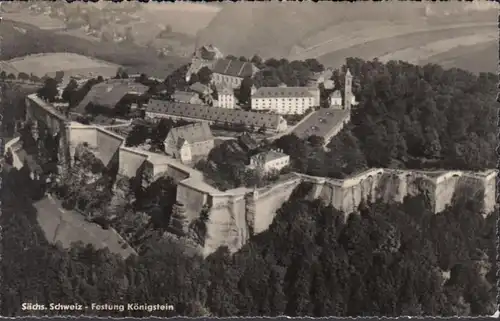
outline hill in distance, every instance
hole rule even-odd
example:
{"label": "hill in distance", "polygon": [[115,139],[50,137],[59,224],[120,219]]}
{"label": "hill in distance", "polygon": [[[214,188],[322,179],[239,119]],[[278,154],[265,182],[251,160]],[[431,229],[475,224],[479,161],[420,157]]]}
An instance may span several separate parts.
{"label": "hill in distance", "polygon": [[214,44],[226,54],[251,56],[256,53],[265,58],[274,57],[284,57],[292,60],[297,59],[317,58],[321,62],[329,66],[336,67],[344,63],[346,57],[359,57],[364,59],[397,60],[406,60],[416,63],[424,63],[433,62],[474,71],[495,71],[497,64],[498,33],[496,24],[497,14],[494,4],[486,2],[464,3],[389,3],[356,2],[351,3],[257,3],[245,2],[237,6],[226,4],[205,29],[199,31],[199,44]]}

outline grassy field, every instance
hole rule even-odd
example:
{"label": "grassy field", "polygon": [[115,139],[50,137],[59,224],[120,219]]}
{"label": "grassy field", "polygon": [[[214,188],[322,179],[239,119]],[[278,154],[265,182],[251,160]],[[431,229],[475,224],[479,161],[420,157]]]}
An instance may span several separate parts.
{"label": "grassy field", "polygon": [[[95,21],[105,17],[115,17],[132,18],[132,21],[124,22],[107,21],[104,25],[102,31],[112,31],[122,32],[130,27],[137,44],[144,45],[155,40],[156,35],[168,25],[173,31],[172,36],[182,42],[186,38],[192,38],[192,45],[195,41],[195,37],[199,30],[205,28],[221,9],[217,6],[200,3],[195,4],[186,2],[168,3],[158,3],[152,2],[145,4],[125,2],[121,3],[107,3],[102,1],[97,3],[87,3],[57,4],[57,8],[66,6],[61,16],[50,16],[46,13],[38,14],[30,11],[26,5],[14,7],[11,3],[5,5],[7,12],[4,13],[4,19],[27,24],[43,29],[58,29],[61,34],[66,34],[89,40],[99,40],[88,35],[83,29],[66,29],[64,18],[74,17],[84,10],[88,10],[88,14]],[[48,3],[39,7],[56,7],[56,5]]]}
{"label": "grassy field", "polygon": [[[318,57],[318,60],[327,65],[336,67],[343,64],[346,57],[351,57],[355,56],[365,59],[372,59],[376,57],[385,61],[392,59],[399,60],[399,59],[417,63],[425,63],[430,62],[439,63],[441,59],[433,59],[439,55],[448,55],[453,56],[457,54],[466,54],[474,56],[477,51],[477,46],[488,44],[496,44],[498,31],[495,26],[480,26],[478,27],[470,27],[446,29],[430,32],[418,32],[370,41],[360,44],[338,49]],[[496,67],[490,64],[486,65],[480,60],[485,58],[477,55],[476,58],[465,60],[458,64],[449,66],[462,68],[473,71],[487,71],[494,72]],[[494,50],[487,53],[487,56],[495,57],[497,54]]]}
{"label": "grassy field", "polygon": [[[224,53],[251,56],[254,52],[264,57],[286,57],[291,60],[298,59],[317,58],[326,65],[336,67],[343,63],[346,57],[359,57],[367,59],[384,56],[404,57],[412,61],[432,61],[432,57],[443,54],[454,56],[455,51],[474,53],[478,47],[488,43],[490,47],[496,41],[488,37],[496,31],[497,11],[491,9],[492,5],[485,2],[477,4],[451,4],[399,3],[384,4],[363,2],[364,3],[285,3],[244,3],[234,6],[225,6],[206,28],[200,32],[200,43],[215,43]],[[475,59],[453,60],[460,63],[459,67],[475,71],[491,71],[491,65],[484,66],[479,56]],[[486,33],[487,37],[481,36],[474,40],[473,35]],[[424,53],[423,59],[417,58]],[[493,51],[487,54],[497,55]],[[428,46],[420,50],[421,46]]]}
{"label": "grassy field", "polygon": [[6,67],[6,70],[16,70],[18,74],[19,72],[32,73],[40,77],[60,70],[65,72],[65,74],[87,74],[92,73],[106,77],[114,76],[120,66],[115,64],[96,59],[91,58],[77,54],[61,52],[59,53],[54,53],[36,54],[15,58],[1,63],[2,69]]}
{"label": "grassy field", "polygon": [[[156,70],[165,70],[165,75],[179,66],[186,63],[187,59],[176,56],[158,57],[156,50],[129,44],[99,43],[68,35],[62,35],[53,31],[43,30],[37,28],[26,24],[22,24],[4,19],[0,27],[0,33],[2,48],[0,55],[0,60],[8,60],[29,55],[43,53],[72,53],[93,58],[126,67],[133,67],[139,70],[143,69]],[[21,28],[24,32],[17,30]]]}
{"label": "grassy field", "polygon": [[46,30],[59,30],[65,28],[65,24],[62,20],[52,18],[46,15],[33,14],[26,12],[15,12],[10,13],[3,13],[2,16],[3,19],[7,19],[13,21],[24,23],[28,23],[41,29]]}

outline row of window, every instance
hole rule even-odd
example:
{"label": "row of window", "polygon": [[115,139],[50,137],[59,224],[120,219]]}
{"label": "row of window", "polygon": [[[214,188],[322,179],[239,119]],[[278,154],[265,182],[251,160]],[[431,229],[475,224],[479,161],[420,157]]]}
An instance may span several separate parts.
{"label": "row of window", "polygon": [[252,98],[252,100],[254,100],[258,102],[262,102],[262,101],[266,102],[287,101],[305,102],[307,101],[312,102],[314,98],[311,97],[307,98],[296,98],[298,97],[292,98],[294,97],[284,98],[271,97],[267,98]]}
{"label": "row of window", "polygon": [[241,81],[239,78],[235,77],[222,75],[218,74],[214,74],[214,79],[218,81],[230,83],[235,84],[239,84],[240,80]]}

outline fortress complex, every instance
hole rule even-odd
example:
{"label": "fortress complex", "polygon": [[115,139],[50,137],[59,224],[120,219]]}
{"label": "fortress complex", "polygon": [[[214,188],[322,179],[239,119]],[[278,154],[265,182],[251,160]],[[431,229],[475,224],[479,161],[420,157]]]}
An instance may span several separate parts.
{"label": "fortress complex", "polygon": [[[107,166],[117,166],[118,175],[126,177],[142,177],[143,184],[147,185],[161,177],[170,176],[177,184],[176,209],[183,212],[188,223],[195,221],[204,209],[208,210],[207,232],[203,246],[205,255],[210,254],[223,244],[236,251],[254,234],[265,231],[273,221],[277,211],[288,198],[300,183],[307,183],[310,187],[305,196],[309,199],[319,199],[348,215],[356,212],[360,204],[380,200],[387,202],[402,202],[406,196],[425,195],[427,202],[435,213],[441,212],[457,198],[477,198],[482,200],[483,214],[487,215],[495,209],[496,170],[487,170],[483,172],[471,172],[455,170],[445,171],[400,170],[394,169],[374,168],[345,179],[336,179],[310,176],[298,173],[290,173],[268,186],[254,189],[242,187],[225,191],[221,191],[206,183],[202,173],[183,164],[170,156],[148,152],[134,148],[125,147],[123,138],[101,127],[84,125],[77,123],[66,123],[62,142],[60,155],[66,155],[70,166],[77,146],[84,143]],[[36,116],[38,120],[56,125],[58,130],[62,124],[54,120],[60,118],[44,109],[44,104],[33,103],[28,106],[28,117]],[[42,115],[48,117],[44,121]]]}
{"label": "fortress complex", "polygon": [[114,159],[118,162],[118,174],[127,177],[141,175],[146,185],[164,176],[172,177],[178,185],[176,201],[190,223],[197,219],[204,208],[209,210],[209,219],[207,223],[207,233],[203,252],[207,255],[223,244],[234,250],[239,249],[251,235],[265,231],[273,221],[276,212],[289,197],[300,183],[309,183],[310,187],[306,198],[320,200],[347,214],[356,212],[362,202],[373,202],[379,199],[388,202],[402,202],[405,196],[424,195],[435,213],[441,212],[456,198],[470,198],[479,197],[483,203],[483,214],[491,213],[495,207],[496,170],[488,170],[483,172],[403,170],[376,168],[355,175],[346,179],[335,179],[311,176],[298,173],[289,173],[267,187],[253,189],[243,187],[225,191],[221,191],[206,183],[202,173],[169,156],[147,152],[133,148],[124,147],[122,138],[104,129],[94,126],[72,124],[69,128],[69,138],[72,154],[75,146],[84,141],[91,142],[95,155],[104,162]]}

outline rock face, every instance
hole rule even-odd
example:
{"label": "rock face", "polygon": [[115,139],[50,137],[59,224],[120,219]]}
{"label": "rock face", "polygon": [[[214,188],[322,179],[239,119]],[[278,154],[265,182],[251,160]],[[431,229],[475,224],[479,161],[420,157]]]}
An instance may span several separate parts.
{"label": "rock face", "polygon": [[[476,198],[482,200],[483,214],[487,215],[495,209],[496,178],[497,172],[493,170],[481,172],[400,170],[375,168],[342,180],[292,173],[269,186],[257,189],[241,188],[224,191],[219,191],[205,182],[202,173],[177,163],[163,155],[148,153],[123,147],[122,140],[114,134],[91,126],[72,126],[68,144],[73,152],[78,143],[86,142],[92,147],[94,143],[97,148],[91,150],[102,162],[110,162],[114,157],[118,161],[121,174],[125,176],[135,175],[143,164],[150,164],[153,180],[163,175],[171,177],[178,183],[176,201],[183,206],[175,210],[182,213],[185,220],[179,220],[179,226],[185,226],[200,218],[200,214],[204,208],[208,208],[208,218],[205,223],[206,229],[204,244],[204,253],[209,254],[223,244],[232,250],[238,250],[253,235],[266,230],[272,222],[278,210],[300,183],[307,182],[310,187],[306,193],[307,199],[319,199],[348,214],[356,211],[361,203],[380,199],[386,202],[402,202],[406,196],[425,195],[436,214],[442,211],[456,198]],[[126,168],[125,163],[130,164],[132,168]],[[101,133],[104,138],[98,138]]]}
{"label": "rock face", "polygon": [[[273,221],[277,211],[300,183],[307,182],[312,184],[307,196],[310,199],[320,199],[325,203],[345,212],[346,216],[357,211],[360,204],[367,201],[373,202],[380,199],[386,202],[402,202],[406,196],[426,195],[435,213],[441,212],[457,198],[480,198],[483,202],[483,214],[487,215],[493,211],[495,206],[495,187],[496,171],[488,171],[481,173],[475,173],[456,171],[427,172],[423,171],[409,171],[386,169],[372,169],[353,177],[343,180],[336,180],[297,174],[292,175],[288,179],[267,187],[239,194],[235,192],[231,197],[227,196],[225,200],[220,196],[207,195],[209,202],[216,197],[216,206],[211,207],[207,227],[209,231],[205,244],[205,254],[210,254],[218,247],[222,245],[228,246],[232,250],[238,250],[252,235],[265,231]],[[226,191],[228,195],[232,192]]]}
{"label": "rock face", "polygon": [[185,215],[186,210],[185,209],[184,205],[179,203],[175,203],[173,207],[171,216],[171,220],[170,225],[175,231],[178,235],[186,235],[188,232],[188,227],[189,223]]}

